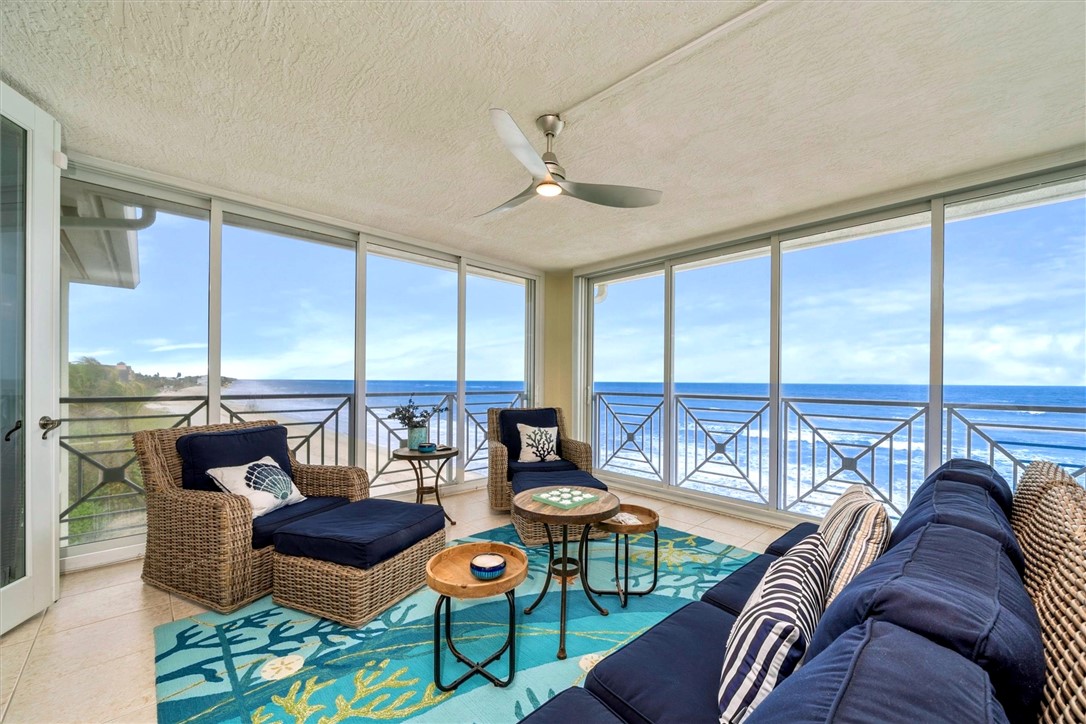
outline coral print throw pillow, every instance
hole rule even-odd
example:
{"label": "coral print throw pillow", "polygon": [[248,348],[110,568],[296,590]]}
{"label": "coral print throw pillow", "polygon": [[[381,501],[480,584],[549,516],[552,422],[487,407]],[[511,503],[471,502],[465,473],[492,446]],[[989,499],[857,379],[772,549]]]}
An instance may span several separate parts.
{"label": "coral print throw pillow", "polygon": [[518,462],[529,463],[545,461],[556,461],[561,459],[557,454],[557,447],[558,427],[535,427],[519,423],[517,427],[520,433],[521,441],[521,450]]}
{"label": "coral print throw pillow", "polygon": [[302,501],[306,499],[296,487],[288,473],[278,466],[269,455],[258,460],[241,466],[214,468],[206,472],[224,492],[232,493],[247,498],[250,502],[254,519],[276,509]]}

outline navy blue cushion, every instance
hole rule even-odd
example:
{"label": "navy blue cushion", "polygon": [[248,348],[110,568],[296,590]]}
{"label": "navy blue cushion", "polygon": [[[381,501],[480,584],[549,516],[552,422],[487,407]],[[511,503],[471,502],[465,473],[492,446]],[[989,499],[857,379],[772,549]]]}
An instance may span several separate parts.
{"label": "navy blue cushion", "polygon": [[587,472],[575,469],[568,471],[537,473],[519,473],[512,478],[511,487],[514,495],[529,489],[569,486],[578,486],[603,490],[607,490],[607,486]]}
{"label": "navy blue cushion", "polygon": [[444,528],[444,516],[441,506],[420,504],[376,498],[358,501],[301,519],[280,527],[274,535],[274,544],[277,552],[289,555],[308,557],[363,569],[367,569],[405,550],[416,543]]}
{"label": "navy blue cushion", "polygon": [[287,443],[287,430],[283,425],[214,432],[194,433],[182,436],[176,440],[176,448],[182,462],[182,485],[183,489],[221,492],[221,488],[206,474],[212,468],[240,466],[269,456],[293,478]]}
{"label": "navy blue cushion", "polygon": [[526,717],[520,720],[521,724],[528,722],[532,724],[566,724],[573,722],[588,724],[624,724],[624,720],[619,717],[594,695],[582,688],[573,687],[563,691]]}
{"label": "navy blue cushion", "polygon": [[757,586],[771,563],[780,556],[764,554],[756,557],[740,568],[729,575],[701,596],[701,600],[714,605],[738,617],[750,595]]}
{"label": "navy blue cushion", "polygon": [[[523,424],[535,427],[558,427],[556,408],[522,409],[511,408],[499,411],[499,439],[508,448],[508,460],[513,463],[519,460],[521,449],[520,434],[516,424]],[[556,444],[556,454],[561,455],[561,442],[559,438]]]}
{"label": "navy blue cushion", "polygon": [[[817,656],[844,632],[870,618],[890,622],[924,636],[974,662],[987,671],[1008,717],[1014,722],[1033,718],[1044,685],[1045,667],[1038,617],[1017,573],[997,541],[981,533],[948,525],[928,524],[885,553],[860,574],[828,606],[812,638],[807,660]],[[912,669],[902,667],[899,674]]]}
{"label": "navy blue cushion", "polygon": [[993,468],[987,464],[979,461],[961,458],[956,458],[945,463],[932,472],[913,495],[919,494],[928,484],[937,480],[949,480],[960,482],[969,483],[986,489],[999,504],[1005,514],[1009,517],[1012,509],[1013,493],[1007,481]]}
{"label": "navy blue cushion", "polygon": [[818,531],[818,523],[805,522],[797,525],[774,541],[767,547],[765,553],[777,556],[782,556],[797,543],[808,536]]}
{"label": "navy blue cushion", "polygon": [[512,480],[514,476],[520,473],[531,473],[529,474],[579,470],[573,462],[565,460],[558,460],[556,461],[545,461],[530,463],[509,462],[507,466],[507,479]]}
{"label": "navy blue cushion", "polygon": [[584,686],[624,720],[633,724],[717,722],[721,716],[717,698],[727,641],[736,617],[712,605],[698,601],[679,609],[622,648],[607,656],[590,671]]}
{"label": "navy blue cushion", "polygon": [[306,517],[349,503],[348,498],[336,497],[310,497],[300,502],[277,509],[253,519],[252,546],[255,550],[273,544],[273,535],[278,529],[287,524]]}
{"label": "navy blue cushion", "polygon": [[842,634],[824,651],[782,682],[751,714],[743,724],[764,724],[769,723],[810,724],[832,722],[839,724],[910,724],[931,722],[993,724],[1008,721],[1003,709],[995,698],[989,678],[985,671],[965,658],[917,634],[885,622],[869,620]]}
{"label": "navy blue cushion", "polygon": [[888,547],[894,547],[918,529],[930,523],[946,524],[964,528],[987,535],[1000,543],[1021,577],[1024,571],[1024,557],[1009,521],[997,501],[983,488],[972,484],[938,479],[916,494],[892,533]]}

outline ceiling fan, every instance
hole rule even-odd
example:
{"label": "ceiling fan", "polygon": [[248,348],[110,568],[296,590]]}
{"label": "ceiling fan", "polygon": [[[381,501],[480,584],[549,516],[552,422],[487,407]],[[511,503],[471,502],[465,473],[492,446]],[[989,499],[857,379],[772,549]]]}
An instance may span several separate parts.
{"label": "ceiling fan", "polygon": [[552,197],[564,194],[588,202],[606,206],[628,208],[649,206],[658,203],[663,195],[661,191],[635,187],[613,185],[581,183],[566,180],[565,172],[552,150],[552,142],[562,131],[564,123],[557,114],[545,114],[536,119],[536,125],[546,135],[547,149],[542,156],[537,152],[510,115],[504,109],[492,108],[490,114],[492,122],[502,142],[532,176],[532,181],[524,191],[481,216],[513,208],[536,196]]}

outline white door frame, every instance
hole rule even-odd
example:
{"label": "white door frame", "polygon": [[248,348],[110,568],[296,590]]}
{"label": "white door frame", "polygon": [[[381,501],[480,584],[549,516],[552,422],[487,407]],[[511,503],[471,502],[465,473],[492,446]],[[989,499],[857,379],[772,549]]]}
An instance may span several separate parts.
{"label": "white door frame", "polygon": [[55,434],[44,440],[36,420],[43,416],[59,417],[59,364],[56,358],[59,336],[59,169],[56,164],[60,150],[60,127],[53,118],[5,84],[0,83],[0,114],[27,130],[26,279],[26,381],[24,423],[27,491],[26,528],[27,576],[0,590],[0,634],[47,608],[59,595],[58,479],[58,447]]}

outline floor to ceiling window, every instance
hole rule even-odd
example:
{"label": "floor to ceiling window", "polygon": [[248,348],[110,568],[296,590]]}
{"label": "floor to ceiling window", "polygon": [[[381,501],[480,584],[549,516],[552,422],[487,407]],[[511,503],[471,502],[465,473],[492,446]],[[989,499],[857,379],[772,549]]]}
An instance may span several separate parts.
{"label": "floor to ceiling window", "polygon": [[665,410],[664,379],[664,275],[662,271],[649,271],[634,277],[596,281],[593,286],[593,379],[592,402],[595,435],[592,443],[597,466],[606,470],[659,481],[664,479]]}
{"label": "floor to ceiling window", "polygon": [[354,462],[355,248],[349,242],[233,214],[225,214],[222,232],[222,277],[221,408],[224,421],[274,419],[287,427],[289,442],[300,462],[346,464]]}
{"label": "floor to ceiling window", "polygon": [[768,241],[751,249],[674,266],[674,357],[675,485],[753,502],[769,503],[769,465],[772,449],[769,442],[769,414],[770,256]]}
{"label": "floor to ceiling window", "polygon": [[497,407],[517,407],[527,405],[532,367],[529,353],[529,332],[532,327],[529,315],[531,287],[526,279],[470,266],[466,273],[465,352],[465,429],[462,454],[467,479],[486,478],[488,466],[487,431],[487,409]]}
{"label": "floor to ceiling window", "polygon": [[1038,457],[1058,462],[1080,478],[1086,471],[1086,211],[1086,181],[1079,178],[983,196],[947,206],[944,320],[945,457],[976,457],[996,466],[1009,479],[1016,480],[1031,460]]}
{"label": "floor to ceiling window", "polygon": [[[389,486],[414,487],[414,477],[406,463],[391,458],[392,450],[407,444],[408,431],[387,416],[398,406],[412,401],[423,408],[440,410],[429,419],[428,440],[456,447],[457,383],[457,329],[458,271],[454,261],[370,249],[366,261],[366,431],[368,456],[366,464],[375,488]],[[451,480],[456,467],[450,464],[444,470]]]}
{"label": "floor to ceiling window", "polygon": [[925,212],[872,223],[857,225],[782,242],[781,311],[781,509],[821,516],[843,489],[858,482],[870,486],[895,513],[903,512],[912,491],[924,478],[924,424],[927,411],[930,322],[930,215]]}
{"label": "floor to ceiling window", "polygon": [[141,473],[132,453],[131,433],[145,429],[207,422],[209,221],[208,211],[66,179],[61,184],[62,351],[62,414],[68,423],[59,434],[62,453],[61,518],[61,547],[86,550],[114,546],[127,537],[138,541],[144,533],[145,513]]}

